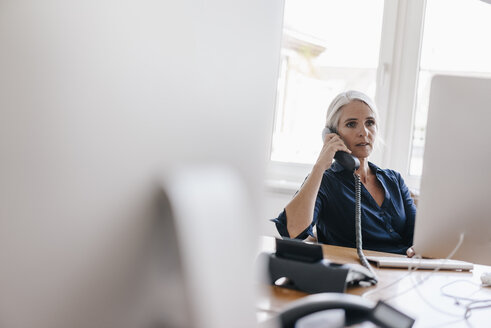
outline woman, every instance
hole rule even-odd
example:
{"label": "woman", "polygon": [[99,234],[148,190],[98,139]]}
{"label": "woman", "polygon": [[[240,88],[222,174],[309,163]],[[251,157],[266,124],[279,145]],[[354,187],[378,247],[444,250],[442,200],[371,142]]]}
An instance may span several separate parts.
{"label": "woman", "polygon": [[277,219],[273,219],[280,234],[286,237],[304,239],[310,236],[314,237],[313,229],[316,225],[318,242],[327,244],[351,247],[355,247],[355,187],[352,172],[344,169],[339,163],[333,162],[336,151],[344,151],[358,158],[361,166],[356,171],[362,183],[361,192],[361,204],[363,245],[364,249],[412,255],[410,248],[412,244],[416,209],[409,191],[400,174],[392,170],[380,168],[367,160],[370,155],[377,140],[378,124],[377,110],[372,100],[363,93],[356,91],[348,91],[338,95],[332,102],[327,112],[326,128],[335,133],[329,133],[325,136],[323,146],[310,174],[294,197]]}

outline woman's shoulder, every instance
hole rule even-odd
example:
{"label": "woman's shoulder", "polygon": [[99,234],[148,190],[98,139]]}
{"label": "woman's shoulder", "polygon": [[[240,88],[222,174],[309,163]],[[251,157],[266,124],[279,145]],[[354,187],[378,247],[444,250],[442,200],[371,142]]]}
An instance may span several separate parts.
{"label": "woman's shoulder", "polygon": [[374,164],[370,162],[369,161],[369,166],[371,167],[374,172],[379,173],[384,176],[394,180],[398,182],[401,178],[401,174],[397,171],[392,169],[386,168],[381,168]]}

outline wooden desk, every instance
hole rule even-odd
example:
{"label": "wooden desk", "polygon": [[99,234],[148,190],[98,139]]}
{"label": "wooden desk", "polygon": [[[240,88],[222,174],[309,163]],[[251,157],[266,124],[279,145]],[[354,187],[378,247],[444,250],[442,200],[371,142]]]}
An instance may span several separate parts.
{"label": "wooden desk", "polygon": [[[490,266],[475,265],[474,271],[439,271],[435,273],[430,270],[419,270],[409,274],[407,269],[384,269],[374,268],[379,278],[378,285],[370,287],[349,287],[346,292],[350,294],[359,295],[375,302],[379,300],[386,300],[389,304],[416,319],[415,327],[491,327],[491,308],[472,311],[470,317],[465,321],[463,306],[456,304],[455,300],[442,294],[442,286],[444,292],[475,299],[489,299],[491,305],[491,287],[482,287],[480,277],[482,272],[491,270]],[[273,316],[291,302],[307,295],[301,292],[275,286],[261,286],[257,306],[259,320]],[[355,249],[328,245],[322,245],[325,258],[338,263],[359,263]],[[273,252],[275,248],[275,239],[271,237],[262,237],[261,250]],[[365,255],[392,256],[402,256],[394,254],[369,251],[365,251]],[[420,280],[428,278],[416,287]]]}

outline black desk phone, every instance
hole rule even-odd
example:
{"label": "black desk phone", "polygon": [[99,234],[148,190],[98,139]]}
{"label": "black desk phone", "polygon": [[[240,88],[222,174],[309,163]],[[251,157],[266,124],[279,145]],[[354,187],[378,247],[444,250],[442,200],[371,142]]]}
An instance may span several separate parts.
{"label": "black desk phone", "polygon": [[280,278],[286,278],[281,286],[287,288],[294,289],[310,293],[335,292],[343,293],[347,286],[360,285],[370,286],[376,284],[376,278],[372,272],[363,266],[356,264],[344,264],[334,263],[324,258],[321,245],[317,244],[308,243],[298,240],[286,238],[282,239],[276,238],[276,252],[272,254],[263,253],[268,270],[271,284],[275,284]]}

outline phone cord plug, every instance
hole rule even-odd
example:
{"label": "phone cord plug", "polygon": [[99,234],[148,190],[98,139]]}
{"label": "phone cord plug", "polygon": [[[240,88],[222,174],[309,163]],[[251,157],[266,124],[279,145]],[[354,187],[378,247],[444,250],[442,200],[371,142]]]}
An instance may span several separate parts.
{"label": "phone cord plug", "polygon": [[372,274],[374,278],[374,284],[378,282],[378,278],[372,267],[368,261],[363,251],[362,246],[362,240],[361,217],[361,181],[359,175],[354,172],[353,175],[355,179],[355,220],[356,242],[356,247],[358,256],[362,265],[366,267]]}

